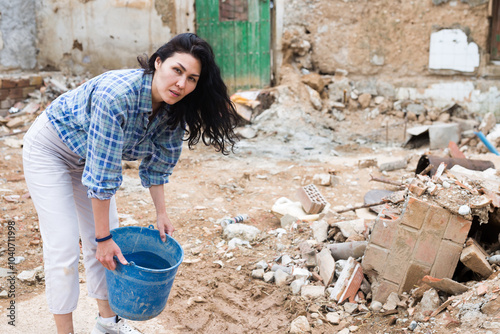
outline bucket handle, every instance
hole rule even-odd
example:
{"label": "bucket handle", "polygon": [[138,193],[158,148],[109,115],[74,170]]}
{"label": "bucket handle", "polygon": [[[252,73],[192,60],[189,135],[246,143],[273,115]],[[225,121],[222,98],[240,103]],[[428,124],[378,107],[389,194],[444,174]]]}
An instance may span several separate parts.
{"label": "bucket handle", "polygon": [[153,229],[154,229],[154,225],[152,224],[151,223],[148,227],[148,228]]}
{"label": "bucket handle", "polygon": [[[116,263],[117,267],[119,265],[124,265],[118,260],[117,256],[114,256],[113,259],[115,260],[117,264]],[[127,263],[127,266],[133,266],[136,264],[132,261],[131,261]]]}

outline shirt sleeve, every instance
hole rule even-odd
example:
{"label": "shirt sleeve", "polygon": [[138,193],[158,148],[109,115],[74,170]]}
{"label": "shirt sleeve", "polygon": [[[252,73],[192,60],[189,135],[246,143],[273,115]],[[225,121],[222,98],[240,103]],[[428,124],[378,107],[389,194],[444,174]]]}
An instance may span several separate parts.
{"label": "shirt sleeve", "polygon": [[97,92],[92,96],[91,107],[91,118],[88,133],[86,161],[82,177],[82,182],[88,189],[87,194],[89,198],[97,198],[102,200],[109,199],[116,193],[122,182],[122,169],[121,162],[124,138],[124,133],[121,124],[123,124],[123,115],[122,111],[124,107],[120,105],[119,99],[114,99],[105,92]]}
{"label": "shirt sleeve", "polygon": [[179,159],[182,149],[184,129],[180,126],[175,129],[166,129],[153,141],[155,148],[153,154],[143,159],[139,169],[139,175],[143,186],[147,188],[151,187],[153,185],[158,185],[168,183],[173,170]]}

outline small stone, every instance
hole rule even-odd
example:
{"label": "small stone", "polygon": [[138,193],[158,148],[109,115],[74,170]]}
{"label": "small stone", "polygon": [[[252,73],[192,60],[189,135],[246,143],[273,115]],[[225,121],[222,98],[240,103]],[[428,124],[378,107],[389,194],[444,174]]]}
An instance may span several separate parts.
{"label": "small stone", "polygon": [[358,304],[356,303],[350,303],[348,302],[344,304],[344,309],[346,313],[352,314],[356,312],[358,308]]}
{"label": "small stone", "polygon": [[338,312],[330,312],[326,314],[326,317],[327,321],[334,325],[338,325],[340,322],[340,316]]}
{"label": "small stone", "polygon": [[463,205],[459,207],[458,213],[461,215],[467,215],[471,213],[471,210],[469,206],[467,205]]}
{"label": "small stone", "polygon": [[270,283],[274,278],[274,272],[270,271],[271,272],[266,272],[263,277],[263,278],[266,283]]}
{"label": "small stone", "polygon": [[416,321],[412,321],[409,326],[408,329],[412,331],[414,331],[416,328],[418,324]]}
{"label": "small stone", "polygon": [[352,325],[353,326],[349,326],[348,328],[351,333],[356,331],[360,328],[358,326]]}
{"label": "small stone", "polygon": [[375,312],[380,312],[383,306],[382,303],[381,303],[377,301],[373,301],[370,306],[370,309]]}
{"label": "small stone", "polygon": [[2,290],[4,291],[0,292],[0,298],[3,299],[8,298],[8,294],[7,290]]}
{"label": "small stone", "polygon": [[311,329],[310,325],[306,317],[304,316],[299,316],[299,317],[292,321],[289,333],[292,334],[298,334],[306,332],[309,332]]}
{"label": "small stone", "polygon": [[262,279],[263,279],[264,275],[264,269],[256,269],[252,271],[252,274],[251,274],[253,278]]}
{"label": "small stone", "polygon": [[262,260],[257,263],[255,268],[257,269],[261,269],[266,270],[268,267],[268,265],[266,261]]}
{"label": "small stone", "polygon": [[350,332],[351,331],[347,328],[345,328],[343,329],[336,334],[349,334]]}
{"label": "small stone", "polygon": [[275,282],[278,286],[284,285],[287,283],[287,279],[289,275],[280,269],[279,269],[275,272],[274,276]]}
{"label": "small stone", "polygon": [[300,293],[302,288],[305,283],[305,280],[303,279],[297,279],[293,281],[290,286],[292,291],[292,294],[296,295]]}

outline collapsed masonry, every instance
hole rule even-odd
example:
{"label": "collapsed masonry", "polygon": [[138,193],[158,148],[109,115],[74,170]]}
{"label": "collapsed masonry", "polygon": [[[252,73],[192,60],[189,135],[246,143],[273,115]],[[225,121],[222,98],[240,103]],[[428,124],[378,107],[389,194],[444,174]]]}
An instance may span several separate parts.
{"label": "collapsed masonry", "polygon": [[365,274],[372,280],[372,299],[383,303],[392,292],[400,294],[407,292],[422,283],[424,276],[429,275],[435,278],[452,278],[461,255],[464,243],[468,235],[472,222],[452,213],[445,209],[413,197],[409,197],[404,212],[398,220],[381,219],[376,222],[363,258],[362,264]]}

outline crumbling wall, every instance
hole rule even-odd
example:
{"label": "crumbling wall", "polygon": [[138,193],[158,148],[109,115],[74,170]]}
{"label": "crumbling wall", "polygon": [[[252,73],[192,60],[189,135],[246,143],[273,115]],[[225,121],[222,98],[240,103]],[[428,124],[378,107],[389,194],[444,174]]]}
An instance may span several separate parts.
{"label": "crumbling wall", "polygon": [[[334,74],[337,69],[343,69],[354,75],[407,76],[431,75],[428,69],[430,36],[432,32],[441,29],[455,27],[458,23],[467,34],[469,39],[477,44],[483,56],[487,51],[487,42],[489,25],[487,3],[476,5],[457,1],[436,5],[429,1],[355,0],[328,0],[310,1],[292,0],[287,5],[285,11],[285,27],[286,43],[291,46],[296,59],[303,67],[316,70],[324,74]],[[310,44],[310,50],[302,54],[293,49],[294,44]],[[285,58],[291,56],[285,52]]]}
{"label": "crumbling wall", "polygon": [[103,0],[81,1],[37,0],[38,44],[39,53],[38,58],[39,69],[57,69],[69,74],[80,74],[88,72],[98,74],[106,70],[133,67],[137,66],[136,56],[143,53],[151,54],[161,45],[166,42],[178,32],[194,31],[194,0],[165,0],[161,1],[149,0]]}
{"label": "crumbling wall", "polygon": [[0,0],[0,70],[20,69],[27,70],[35,69],[36,63],[36,53],[37,51],[35,46],[36,36],[35,5],[35,0],[12,1],[10,0]]}

